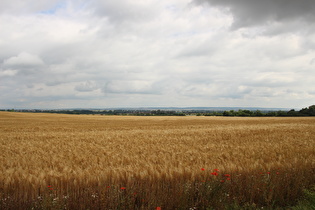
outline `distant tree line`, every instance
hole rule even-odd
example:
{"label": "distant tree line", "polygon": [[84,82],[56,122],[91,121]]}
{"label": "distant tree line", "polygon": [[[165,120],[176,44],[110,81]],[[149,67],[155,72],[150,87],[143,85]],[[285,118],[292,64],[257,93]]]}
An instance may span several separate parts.
{"label": "distant tree line", "polygon": [[[273,116],[279,117],[294,116],[315,116],[315,105],[313,105],[306,108],[304,108],[298,111],[296,111],[293,109],[286,111],[278,110],[280,111],[271,111],[265,112],[258,110],[254,111],[248,110],[243,110],[241,109],[237,111],[233,110],[227,111],[222,111],[224,112],[217,114],[217,113],[213,115],[218,116],[220,116],[218,115],[225,116],[231,116],[250,117],[254,117]],[[210,114],[204,114],[206,116]]]}
{"label": "distant tree line", "polygon": [[286,111],[281,110],[277,111],[245,110],[244,109],[225,111],[218,111],[196,110],[182,110],[178,111],[170,110],[130,110],[126,109],[116,110],[91,110],[87,109],[69,110],[52,110],[30,109],[23,109],[19,110],[9,109],[4,109],[0,110],[1,111],[18,112],[49,113],[72,114],[81,115],[79,114],[92,115],[122,115],[145,116],[184,116],[188,115],[205,116],[227,116],[232,117],[236,116],[243,117],[264,117],[273,116],[277,117],[296,116],[315,116],[315,104],[306,108],[296,111],[293,109]]}

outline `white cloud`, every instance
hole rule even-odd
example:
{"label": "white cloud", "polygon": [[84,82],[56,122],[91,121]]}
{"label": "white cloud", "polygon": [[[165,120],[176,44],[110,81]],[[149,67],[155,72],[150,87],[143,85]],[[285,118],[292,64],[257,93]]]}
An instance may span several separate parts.
{"label": "white cloud", "polygon": [[0,71],[0,76],[4,77],[7,76],[13,76],[17,74],[17,70],[5,70],[1,72]]}
{"label": "white cloud", "polygon": [[25,52],[23,52],[19,54],[19,55],[11,57],[7,59],[3,62],[4,67],[17,67],[17,68],[22,66],[27,68],[30,67],[35,67],[44,65],[44,63],[37,55],[33,55]]}
{"label": "white cloud", "polygon": [[35,74],[42,70],[45,66],[44,62],[37,55],[33,55],[25,52],[23,52],[19,54],[19,55],[11,57],[5,60],[4,61],[2,67],[5,69],[4,72],[11,72],[12,76],[16,74],[16,72],[23,75],[34,74]]}
{"label": "white cloud", "polygon": [[[43,1],[37,4],[30,0],[22,2],[14,1],[1,1],[0,22],[2,32],[0,38],[0,54],[0,107],[43,108],[73,107],[146,106],[227,106],[304,107],[310,105],[315,98],[312,87],[315,79],[313,75],[315,52],[314,36],[315,28],[311,20],[313,16],[309,9],[295,8],[296,3],[290,1],[288,11],[292,11],[292,17],[286,14],[279,5],[265,13],[261,12],[255,14],[256,6],[244,0],[238,4],[228,1],[219,1],[209,0],[207,4],[192,4],[190,0],[151,1],[101,1],[97,0],[85,1]],[[312,8],[313,3],[305,1],[302,5],[307,5]],[[270,8],[262,2],[262,8]],[[248,16],[247,21],[241,11]]]}

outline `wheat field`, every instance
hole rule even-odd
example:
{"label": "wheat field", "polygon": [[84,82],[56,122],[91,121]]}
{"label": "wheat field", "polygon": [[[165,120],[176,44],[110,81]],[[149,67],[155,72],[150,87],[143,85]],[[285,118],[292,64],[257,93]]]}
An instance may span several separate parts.
{"label": "wheat field", "polygon": [[77,115],[0,112],[0,209],[24,208],[43,209],[49,206],[58,209],[123,209],[151,209],[158,207],[165,209],[184,209],[188,207],[202,209],[207,205],[219,207],[225,202],[262,206],[283,205],[289,202],[293,203],[301,194],[302,190],[315,184],[315,117],[278,118],[200,117],[202,116],[169,117]]}

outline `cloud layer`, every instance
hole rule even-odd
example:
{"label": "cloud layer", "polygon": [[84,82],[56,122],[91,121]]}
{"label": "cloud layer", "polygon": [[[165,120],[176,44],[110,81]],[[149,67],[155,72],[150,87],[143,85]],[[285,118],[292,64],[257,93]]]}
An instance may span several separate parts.
{"label": "cloud layer", "polygon": [[291,22],[307,22],[309,25],[315,21],[315,2],[311,0],[303,0],[299,1],[289,0],[267,0],[263,1],[255,0],[241,0],[237,1],[227,0],[196,0],[196,3],[207,3],[211,6],[224,8],[233,15],[234,20],[231,28],[238,29],[244,27],[261,26],[259,25],[265,26],[276,22],[281,24]]}
{"label": "cloud layer", "polygon": [[251,106],[301,108],[313,104],[315,100],[315,51],[315,29],[314,20],[315,3],[311,1],[256,1],[242,0],[237,2],[226,0],[174,0],[163,2],[155,0],[143,1],[102,1],[98,0],[82,1],[60,0],[35,2],[31,0],[21,2],[16,0],[5,0],[0,3],[0,93],[0,108],[66,108],[77,107],[86,108],[156,106]]}

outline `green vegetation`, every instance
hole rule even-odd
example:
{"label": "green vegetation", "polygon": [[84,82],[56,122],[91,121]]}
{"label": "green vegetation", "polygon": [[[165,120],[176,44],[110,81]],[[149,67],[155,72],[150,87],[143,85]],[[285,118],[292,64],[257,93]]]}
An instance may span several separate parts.
{"label": "green vegetation", "polygon": [[228,111],[225,111],[221,114],[224,116],[233,116],[250,117],[254,117],[273,116],[282,117],[291,116],[289,117],[296,116],[315,116],[315,105],[313,105],[306,108],[304,108],[299,111],[294,111],[296,110],[292,109],[289,111],[284,111],[278,110],[280,111],[275,111],[263,112],[259,110],[253,111],[247,110],[243,110],[241,109],[237,111],[232,110]]}
{"label": "green vegetation", "polygon": [[304,210],[308,209],[311,210],[315,210],[315,186],[310,190],[304,190],[304,197],[300,200],[296,206],[292,207],[292,210]]}
{"label": "green vegetation", "polygon": [[259,110],[254,111],[246,110],[241,110],[241,109],[237,111],[232,110],[228,111],[225,111],[221,114],[224,116],[233,116],[252,117],[272,116],[282,117],[291,116],[315,116],[315,105],[313,105],[306,108],[304,108],[299,111],[294,111],[296,110],[292,109],[289,111],[284,111],[278,110],[280,111],[275,111],[263,112]]}

